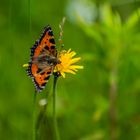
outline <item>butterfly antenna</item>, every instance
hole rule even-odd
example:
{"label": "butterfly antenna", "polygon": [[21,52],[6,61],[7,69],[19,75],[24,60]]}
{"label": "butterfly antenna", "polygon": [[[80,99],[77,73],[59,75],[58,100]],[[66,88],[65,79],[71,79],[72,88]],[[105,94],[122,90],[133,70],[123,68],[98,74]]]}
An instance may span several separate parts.
{"label": "butterfly antenna", "polygon": [[59,35],[59,39],[58,42],[59,40],[60,50],[64,47],[64,45],[62,40],[63,32],[63,28],[65,23],[66,17],[63,17],[63,18],[60,24],[59,25],[60,31]]}

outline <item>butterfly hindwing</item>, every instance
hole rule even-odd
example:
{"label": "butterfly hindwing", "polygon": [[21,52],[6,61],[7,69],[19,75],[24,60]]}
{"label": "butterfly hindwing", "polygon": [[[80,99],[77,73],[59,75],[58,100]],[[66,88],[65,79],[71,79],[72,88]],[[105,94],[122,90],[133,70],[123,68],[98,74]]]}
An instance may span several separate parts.
{"label": "butterfly hindwing", "polygon": [[47,68],[44,72],[43,69],[38,68],[38,65],[34,64],[31,63],[28,68],[27,71],[29,76],[31,77],[34,84],[37,92],[38,92],[42,91],[45,87],[45,86],[49,79],[51,74],[52,74],[53,68],[54,67],[48,66]]}

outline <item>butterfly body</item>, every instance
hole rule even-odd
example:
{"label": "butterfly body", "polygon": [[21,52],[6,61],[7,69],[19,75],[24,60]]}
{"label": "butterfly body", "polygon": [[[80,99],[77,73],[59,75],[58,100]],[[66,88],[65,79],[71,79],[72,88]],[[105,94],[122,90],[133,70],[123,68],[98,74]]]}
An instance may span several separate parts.
{"label": "butterfly body", "polygon": [[42,69],[48,66],[55,66],[55,65],[60,63],[60,60],[53,56],[47,55],[43,55],[45,56],[40,56],[32,59],[32,63],[37,64],[40,69]]}
{"label": "butterfly body", "polygon": [[34,45],[31,49],[31,57],[27,71],[28,74],[32,79],[36,88],[37,93],[38,92],[41,92],[45,87],[45,86],[48,81],[50,76],[53,72],[54,68],[57,64],[61,63],[59,59],[57,57],[57,52],[56,47],[52,30],[50,26],[46,26],[44,30],[40,39],[36,41]]}

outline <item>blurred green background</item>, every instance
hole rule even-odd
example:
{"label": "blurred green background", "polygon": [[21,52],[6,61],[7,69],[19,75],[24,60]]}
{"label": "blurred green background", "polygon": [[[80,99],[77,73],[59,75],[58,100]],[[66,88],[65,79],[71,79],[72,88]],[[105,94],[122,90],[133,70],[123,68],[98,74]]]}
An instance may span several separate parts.
{"label": "blurred green background", "polygon": [[[42,30],[48,23],[52,28],[58,45],[59,24],[64,16],[67,18],[64,28],[64,32],[63,41],[65,45],[64,49],[68,50],[70,48],[77,52],[77,56],[83,58],[79,64],[84,66],[84,70],[79,70],[76,75],[67,74],[65,79],[60,77],[57,84],[57,102],[56,106],[58,125],[61,140],[140,140],[140,9],[139,11],[140,1],[136,0],[58,0],[54,1],[48,0],[24,0],[20,1],[14,0],[0,0],[0,70],[1,74],[0,81],[0,140],[32,140],[33,118],[33,108],[34,87],[30,78],[28,78],[25,69],[21,66],[29,61],[30,48],[39,37]],[[52,129],[51,119],[52,77],[42,93],[37,95],[36,108],[36,119],[42,113],[43,107],[39,105],[39,100],[46,98],[48,103],[43,121],[39,120],[38,133],[39,140],[50,140],[53,134]]]}

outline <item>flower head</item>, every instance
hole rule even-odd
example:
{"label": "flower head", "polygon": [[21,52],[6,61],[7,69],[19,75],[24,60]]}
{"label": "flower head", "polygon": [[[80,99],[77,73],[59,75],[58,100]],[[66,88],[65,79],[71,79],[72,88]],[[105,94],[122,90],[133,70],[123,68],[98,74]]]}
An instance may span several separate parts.
{"label": "flower head", "polygon": [[65,78],[65,73],[70,73],[74,74],[76,73],[78,69],[83,69],[83,66],[77,65],[74,64],[79,61],[81,59],[80,57],[74,58],[73,58],[76,54],[77,53],[73,51],[72,52],[70,48],[68,51],[66,51],[64,50],[59,53],[58,58],[59,59],[61,63],[57,64],[55,67],[54,72],[58,72],[63,76],[61,77]]}

